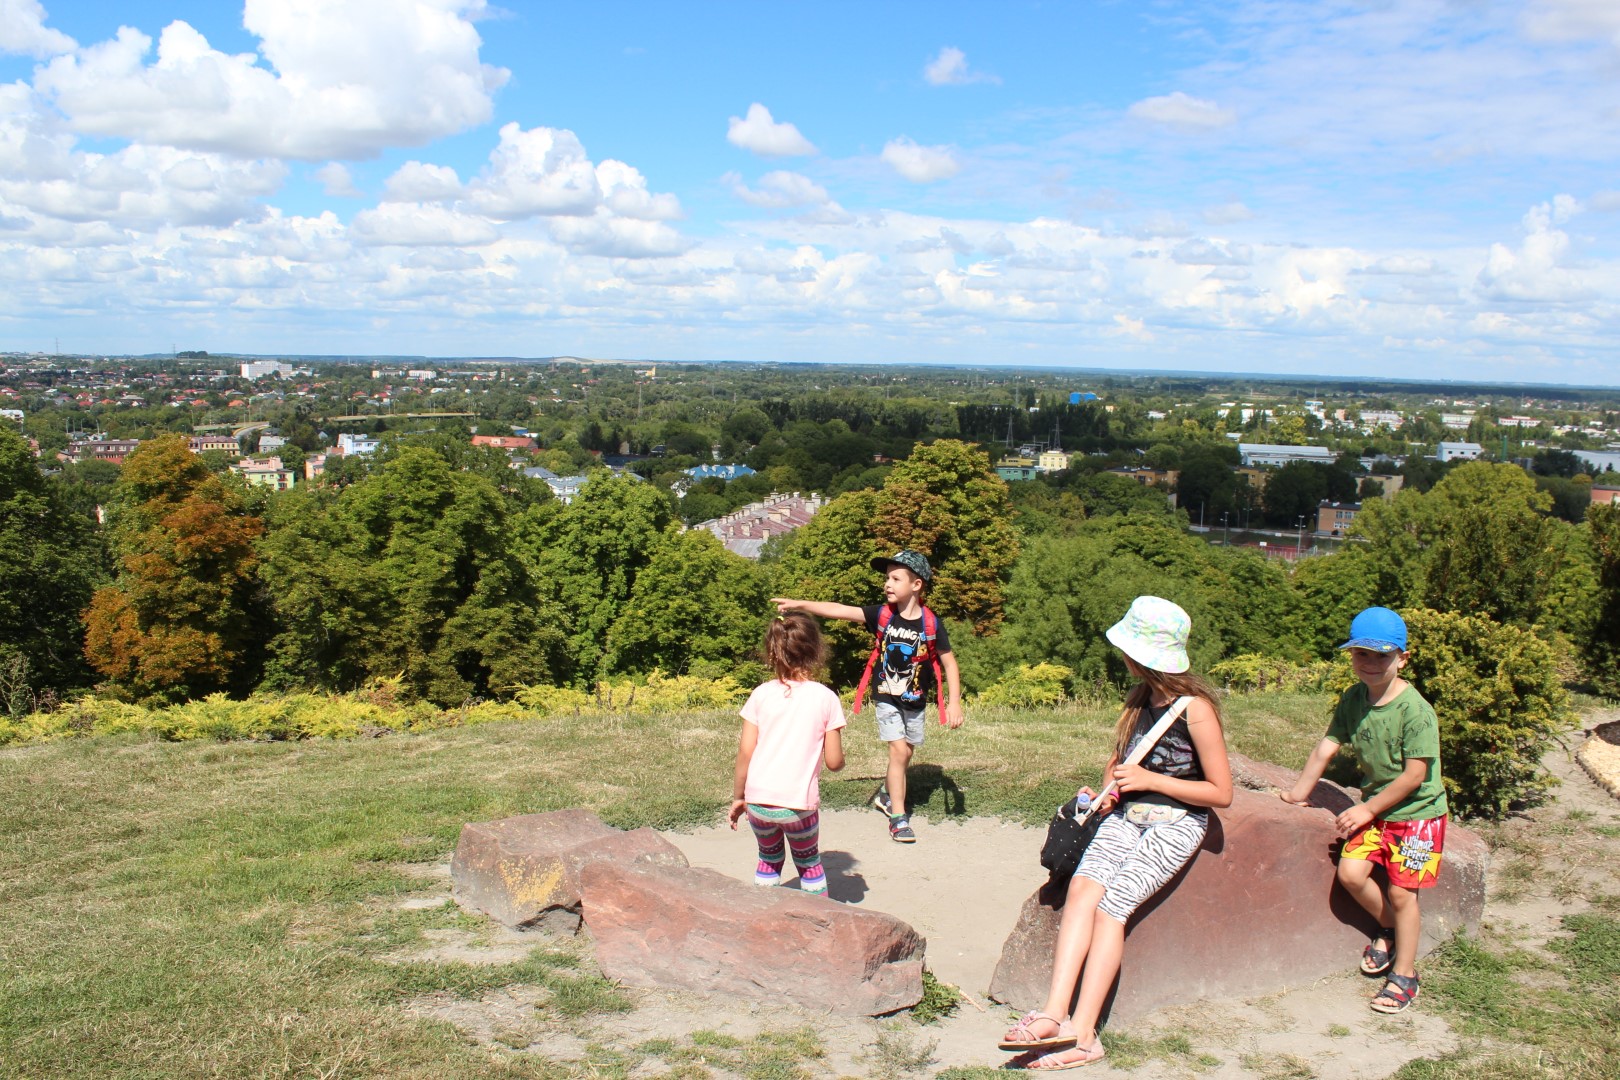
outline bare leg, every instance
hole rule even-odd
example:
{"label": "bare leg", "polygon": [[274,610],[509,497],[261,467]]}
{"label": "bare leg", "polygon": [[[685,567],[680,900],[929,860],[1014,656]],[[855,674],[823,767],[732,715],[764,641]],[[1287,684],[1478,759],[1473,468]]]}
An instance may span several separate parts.
{"label": "bare leg", "polygon": [[1090,953],[1086,961],[1073,1019],[1075,1031],[1081,1046],[1089,1046],[1096,1038],[1096,1027],[1103,1005],[1121,967],[1127,926],[1102,911],[1097,911],[1094,916]]}
{"label": "bare leg", "polygon": [[1338,865],[1337,876],[1339,882],[1350,896],[1378,921],[1379,927],[1390,927],[1395,925],[1395,914],[1390,908],[1383,891],[1372,877],[1373,864],[1369,860],[1341,858]]}
{"label": "bare leg", "polygon": [[1391,884],[1388,890],[1388,906],[1393,909],[1394,920],[1393,925],[1396,931],[1393,973],[1408,977],[1416,975],[1415,964],[1421,929],[1421,920],[1418,891]]}
{"label": "bare leg", "polygon": [[914,752],[913,746],[902,738],[888,743],[888,763],[886,783],[891,802],[893,813],[898,815],[907,813],[906,805],[907,789],[907,768]]}
{"label": "bare leg", "polygon": [[1060,1020],[1068,1017],[1082,969],[1087,966],[1088,954],[1092,948],[1094,928],[1097,918],[1097,907],[1105,891],[1102,885],[1088,878],[1075,876],[1070,883],[1055,947],[1053,967],[1048,999],[1044,1010],[1047,1014]]}

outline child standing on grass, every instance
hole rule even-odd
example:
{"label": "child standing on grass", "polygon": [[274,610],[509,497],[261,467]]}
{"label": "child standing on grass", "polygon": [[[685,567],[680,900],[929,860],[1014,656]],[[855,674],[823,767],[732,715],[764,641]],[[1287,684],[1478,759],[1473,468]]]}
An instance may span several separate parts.
{"label": "child standing on grass", "polygon": [[[1399,614],[1385,607],[1371,607],[1359,613],[1352,621],[1349,640],[1339,648],[1348,650],[1358,682],[1341,696],[1325,736],[1311,755],[1292,791],[1282,794],[1284,801],[1303,806],[1332,758],[1345,745],[1351,749],[1361,768],[1363,802],[1342,812],[1335,821],[1341,835],[1347,836],[1337,868],[1338,882],[1378,921],[1378,933],[1363,952],[1359,969],[1368,976],[1384,976],[1386,981],[1369,1006],[1382,1014],[1403,1011],[1419,996],[1419,981],[1415,966],[1421,927],[1418,891],[1436,884],[1449,810],[1440,772],[1438,720],[1431,706],[1400,674],[1408,659],[1406,627]],[[1372,877],[1375,864],[1386,869],[1387,891]]]}
{"label": "child standing on grass", "polygon": [[[916,749],[924,742],[927,685],[922,681],[925,665],[934,669],[941,723],[954,729],[963,723],[958,667],[944,626],[924,602],[933,574],[927,558],[919,552],[903,549],[890,558],[872,559],[873,568],[885,574],[883,604],[860,607],[836,603],[774,598],[780,612],[802,611],[818,617],[863,623],[876,639],[857,697],[856,709],[869,678],[876,674],[875,711],[880,739],[889,745],[886,778],[871,798],[872,805],[888,817],[891,840],[914,844],[916,837],[907,813],[907,769]],[[947,686],[937,686],[941,673]]]}
{"label": "child standing on grass", "polygon": [[[1105,815],[1068,886],[1055,948],[1049,994],[1044,1009],[1025,1014],[1002,1038],[1001,1049],[1026,1053],[1020,1064],[1029,1071],[1063,1071],[1093,1064],[1106,1056],[1096,1029],[1103,1005],[1122,964],[1128,919],[1138,907],[1159,892],[1200,849],[1209,826],[1209,810],[1232,804],[1232,781],[1219,710],[1209,684],[1191,672],[1187,648],[1191,620],[1180,606],[1159,597],[1141,596],[1105,635],[1124,655],[1127,668],[1139,682],[1127,695],[1116,727],[1114,751],[1103,772],[1119,791],[1102,799],[1099,812]],[[1180,713],[1137,764],[1126,763],[1137,746],[1172,709]]]}
{"label": "child standing on grass", "polygon": [[822,764],[834,772],[845,766],[840,731],[846,724],[840,700],[832,690],[814,679],[824,663],[825,651],[819,626],[811,616],[795,613],[776,616],[765,635],[766,660],[777,676],[754,690],[740,712],[744,721],[735,765],[734,788],[729,818],[733,830],[745,814],[757,840],[756,886],[779,885],[787,848],[791,850],[802,892],[824,896],[828,888],[819,850],[819,773]]}

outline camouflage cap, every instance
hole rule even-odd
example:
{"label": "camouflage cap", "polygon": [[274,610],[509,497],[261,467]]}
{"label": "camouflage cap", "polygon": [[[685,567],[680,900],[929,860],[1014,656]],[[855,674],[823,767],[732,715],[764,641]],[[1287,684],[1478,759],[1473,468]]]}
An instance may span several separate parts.
{"label": "camouflage cap", "polygon": [[890,566],[898,565],[910,571],[925,582],[931,584],[932,570],[926,557],[918,552],[908,549],[899,551],[890,557],[882,557],[871,560],[871,565],[874,570],[886,573]]}

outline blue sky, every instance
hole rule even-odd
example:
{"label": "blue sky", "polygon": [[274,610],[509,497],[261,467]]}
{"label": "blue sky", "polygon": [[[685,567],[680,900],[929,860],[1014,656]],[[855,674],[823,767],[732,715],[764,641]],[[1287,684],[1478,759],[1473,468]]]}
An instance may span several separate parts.
{"label": "blue sky", "polygon": [[1608,0],[1231,0],[1202,3],[516,3],[499,7],[476,0],[252,0],[249,4],[0,0],[0,348],[142,353],[177,347],[260,353],[396,353],[1097,366],[1619,384],[1620,6]]}

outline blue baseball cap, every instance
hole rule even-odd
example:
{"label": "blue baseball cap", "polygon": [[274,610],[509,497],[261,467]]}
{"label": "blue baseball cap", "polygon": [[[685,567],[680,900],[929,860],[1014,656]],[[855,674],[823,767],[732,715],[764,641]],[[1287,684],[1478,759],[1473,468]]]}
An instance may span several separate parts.
{"label": "blue baseball cap", "polygon": [[1407,630],[1403,619],[1394,611],[1385,607],[1370,607],[1357,614],[1352,621],[1349,640],[1341,645],[1340,649],[1360,648],[1383,653],[1407,650]]}

